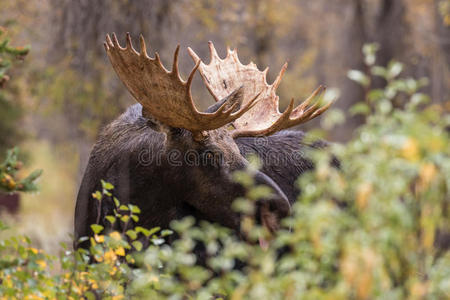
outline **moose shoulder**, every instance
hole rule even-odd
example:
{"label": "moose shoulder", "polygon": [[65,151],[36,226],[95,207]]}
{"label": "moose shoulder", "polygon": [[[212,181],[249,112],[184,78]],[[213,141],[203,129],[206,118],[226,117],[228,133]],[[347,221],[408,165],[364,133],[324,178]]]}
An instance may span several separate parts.
{"label": "moose shoulder", "polygon": [[[284,130],[316,117],[328,108],[329,104],[321,107],[316,100],[323,90],[320,86],[308,99],[295,108],[292,100],[284,113],[278,112],[278,97],[275,93],[285,69],[285,65],[272,85],[266,84],[266,71],[262,72],[252,63],[244,66],[239,62],[236,51],[228,51],[226,59],[220,59],[211,42],[210,47],[212,60],[206,66],[190,48],[189,51],[196,64],[186,81],[182,80],[178,72],[178,47],[175,52],[172,71],[168,72],[161,64],[158,54],[153,58],[148,57],[144,40],[141,35],[141,49],[139,53],[133,49],[130,37],[127,33],[127,47],[121,48],[114,34],[112,41],[108,35],[105,48],[116,73],[138,102],[104,129],[92,151],[78,195],[75,214],[75,238],[92,235],[89,225],[98,222],[105,224],[105,216],[112,213],[113,204],[106,201],[100,203],[91,197],[92,193],[101,188],[100,179],[106,180],[115,186],[114,194],[123,203],[133,203],[141,208],[140,225],[148,228],[157,227],[168,227],[171,221],[190,215],[240,231],[240,215],[231,208],[232,201],[245,195],[246,190],[232,179],[232,173],[248,167],[247,154],[255,154],[260,157],[263,165],[261,170],[253,174],[255,183],[271,187],[272,194],[258,200],[255,219],[273,232],[277,229],[279,220],[289,214],[290,205],[295,199],[298,192],[293,183],[299,175],[312,167],[311,163],[304,155],[304,149],[320,146],[302,143],[304,133]],[[191,96],[190,88],[193,77],[198,69],[205,84],[217,102],[205,112],[198,112]]]}

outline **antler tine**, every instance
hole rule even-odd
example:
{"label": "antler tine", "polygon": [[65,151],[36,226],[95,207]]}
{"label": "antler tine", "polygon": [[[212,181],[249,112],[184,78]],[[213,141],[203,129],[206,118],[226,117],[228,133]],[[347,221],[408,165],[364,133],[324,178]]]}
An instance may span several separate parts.
{"label": "antler tine", "polygon": [[[234,103],[229,107],[227,109],[228,103],[234,99],[231,98],[226,101],[218,108],[214,114],[218,114],[216,115],[222,114],[226,116],[230,116],[234,118],[238,118],[251,109],[261,98],[258,97],[261,95],[261,91],[243,107],[241,107],[238,111],[234,112],[234,110],[241,104],[238,102]],[[242,90],[243,88],[242,86],[231,94],[238,92]]]}
{"label": "antler tine", "polygon": [[305,100],[294,110],[294,114],[295,114],[300,111],[302,111],[314,100],[318,98],[326,89],[326,87],[322,85],[321,85],[315,90],[314,90],[312,94]]}
{"label": "antler tine", "polygon": [[[208,65],[201,63],[199,69],[204,82],[210,92],[214,95],[217,101],[227,95],[233,90],[242,85],[246,86],[244,100],[244,104],[250,104],[251,108],[246,114],[235,120],[233,124],[236,129],[233,133],[234,137],[243,136],[269,135],[281,130],[303,123],[323,113],[331,104],[320,107],[319,102],[312,104],[325,89],[325,87],[321,86],[313,92],[311,96],[298,106],[294,108],[294,104],[293,99],[289,104],[288,108],[282,113],[279,112],[279,99],[275,92],[278,87],[287,68],[287,62],[283,65],[277,77],[271,85],[267,84],[266,78],[267,68],[261,72],[253,62],[243,65],[240,61],[236,50],[231,50],[227,49],[227,56],[222,60],[218,55],[214,46],[210,41],[209,45],[211,60]],[[189,53],[194,61],[198,62],[200,59],[196,53],[189,48]],[[256,103],[252,103],[248,99],[253,99],[258,90],[261,95]]]}
{"label": "antler tine", "polygon": [[208,45],[210,50],[211,62],[215,59],[219,60],[220,62],[221,60],[212,42],[210,41],[209,40]]}
{"label": "antler tine", "polygon": [[106,42],[109,47],[113,47],[113,44],[111,38],[109,34],[107,34],[106,37]]}
{"label": "antler tine", "polygon": [[316,117],[321,115],[324,112],[333,104],[335,100],[333,100],[331,101],[318,109],[311,115],[310,119],[312,119]]}
{"label": "antler tine", "polygon": [[187,49],[189,54],[196,64],[199,60],[201,60],[199,56],[191,49],[193,48],[188,47]]}
{"label": "antler tine", "polygon": [[140,55],[145,57],[148,58],[148,56],[146,48],[146,44],[143,36],[142,35],[141,33],[140,35],[140,49],[141,47]]}
{"label": "antler tine", "polygon": [[155,59],[157,63],[158,63],[161,68],[163,68],[167,73],[168,71],[163,65],[161,61],[160,56],[158,52],[155,52]]}
{"label": "antler tine", "polygon": [[131,37],[129,32],[127,32],[126,35],[126,47],[125,49],[132,52],[137,55],[139,54],[134,48],[133,46]]}
{"label": "antler tine", "polygon": [[200,65],[201,61],[197,61],[196,65],[194,67],[189,75],[187,82],[187,84],[190,88],[191,85],[196,72]]}
{"label": "antler tine", "polygon": [[234,115],[237,119],[238,118],[251,109],[260,101],[263,99],[259,96],[263,93],[261,92],[260,92],[255,96],[239,111],[232,114],[233,117]]}
{"label": "antler tine", "polygon": [[286,123],[285,122],[289,120],[290,115],[294,107],[294,99],[291,99],[291,100],[287,108],[283,113],[279,115],[279,118],[275,120],[273,124],[269,127],[256,130],[253,129],[247,130],[240,128],[236,128],[232,133],[233,138],[243,137],[248,136],[267,136],[272,134],[280,130],[284,129],[283,123],[284,124]]}
{"label": "antler tine", "polygon": [[[242,96],[243,87],[241,86],[230,94],[222,104],[215,112],[215,114],[220,114],[224,112],[226,113],[228,112],[230,107],[230,102],[233,109],[232,109],[233,111],[235,107],[236,109],[236,106],[234,106],[236,103],[239,104],[239,98],[243,97]],[[235,103],[231,103],[231,102],[235,102]]]}
{"label": "antler tine", "polygon": [[286,61],[285,63],[282,67],[278,75],[274,81],[272,85],[275,90],[277,89],[281,82],[283,76],[288,66],[288,64]]}
{"label": "antler tine", "polygon": [[125,49],[121,47],[118,41],[116,34],[114,32],[112,33],[113,39],[113,46],[118,48],[122,50]]}
{"label": "antler tine", "polygon": [[[234,103],[233,103],[229,108],[224,111],[223,112],[224,115],[229,116],[233,113],[234,109],[238,107],[241,104],[238,102]],[[245,112],[244,110],[240,110],[240,111],[244,111]]]}
{"label": "antler tine", "polygon": [[130,34],[128,31],[126,34],[126,38],[127,48],[132,49],[133,49],[131,38]]}
{"label": "antler tine", "polygon": [[180,45],[177,45],[176,49],[174,53],[173,63],[172,68],[172,72],[171,70],[172,75],[179,77],[178,64],[178,57],[179,55]]}
{"label": "antler tine", "polygon": [[172,67],[170,72],[164,67],[157,52],[154,58],[150,58],[147,54],[144,38],[140,35],[140,54],[132,46],[131,36],[127,33],[126,38],[127,43],[125,48],[121,47],[114,33],[111,38],[108,34],[105,43],[105,48],[112,65],[119,77],[131,93],[143,107],[143,115],[154,118],[169,126],[187,129],[193,133],[193,137],[197,139],[205,137],[205,131],[216,129],[234,121],[244,113],[249,110],[255,101],[242,106],[237,112],[233,112],[239,103],[234,103],[228,110],[224,107],[213,113],[203,113],[198,111],[193,101],[190,88],[195,74],[201,63],[198,58],[186,82],[180,77],[178,68],[179,46],[175,49]]}

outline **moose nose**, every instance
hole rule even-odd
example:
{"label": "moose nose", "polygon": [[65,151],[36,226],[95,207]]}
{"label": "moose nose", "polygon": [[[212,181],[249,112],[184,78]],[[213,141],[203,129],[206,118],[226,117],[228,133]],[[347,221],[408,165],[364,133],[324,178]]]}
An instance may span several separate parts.
{"label": "moose nose", "polygon": [[278,220],[279,220],[289,215],[290,211],[290,205],[289,201],[287,197],[277,184],[268,176],[261,172],[255,174],[254,178],[257,185],[265,185],[273,189],[273,193],[266,198],[259,200],[259,205],[277,216]]}

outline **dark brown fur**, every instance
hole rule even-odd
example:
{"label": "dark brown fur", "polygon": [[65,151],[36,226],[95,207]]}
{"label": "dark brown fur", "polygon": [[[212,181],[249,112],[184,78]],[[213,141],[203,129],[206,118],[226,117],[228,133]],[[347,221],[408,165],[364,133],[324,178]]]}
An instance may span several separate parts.
{"label": "dark brown fur", "polygon": [[[262,170],[254,174],[255,183],[269,185],[273,191],[272,195],[257,202],[270,208],[271,215],[267,217],[271,224],[274,219],[279,220],[288,214],[290,205],[298,194],[294,182],[300,174],[312,168],[312,164],[305,156],[304,149],[317,147],[314,145],[302,145],[303,133],[292,131],[284,131],[266,138],[239,138],[234,141],[226,129],[219,129],[208,132],[208,138],[200,143],[192,139],[191,133],[183,129],[169,128],[142,117],[142,108],[138,104],[130,107],[126,112],[104,129],[92,151],[78,195],[75,216],[75,238],[93,235],[89,226],[97,221],[98,201],[92,198],[91,193],[101,189],[100,179],[107,181],[115,185],[114,194],[123,203],[131,203],[140,207],[141,211],[139,225],[149,228],[157,226],[167,228],[171,221],[190,215],[226,226],[239,231],[240,217],[230,206],[236,198],[245,195],[245,189],[233,181],[232,173],[247,167],[246,155],[254,153],[259,156],[263,163]],[[104,201],[102,205],[100,223],[106,225],[105,216],[112,213],[112,202]],[[265,217],[257,214],[256,218]],[[273,155],[279,155],[275,160]]]}

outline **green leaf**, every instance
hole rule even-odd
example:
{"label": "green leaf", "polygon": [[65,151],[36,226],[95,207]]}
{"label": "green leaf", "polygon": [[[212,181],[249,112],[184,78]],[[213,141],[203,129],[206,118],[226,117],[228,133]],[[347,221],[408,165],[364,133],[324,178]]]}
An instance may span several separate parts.
{"label": "green leaf", "polygon": [[254,211],[254,205],[253,201],[249,200],[245,198],[237,198],[232,204],[232,209],[237,212],[247,214],[252,214]]}
{"label": "green leaf", "polygon": [[110,190],[114,189],[114,187],[111,183],[107,182],[106,182],[103,180],[101,180],[102,188],[106,190]]}
{"label": "green leaf", "polygon": [[150,234],[150,231],[149,230],[144,228],[140,226],[136,226],[135,229],[136,232],[141,233],[145,235],[147,238]]}
{"label": "green leaf", "polygon": [[119,200],[115,197],[114,196],[113,200],[116,207],[119,207],[120,205],[120,204]]}
{"label": "green leaf", "polygon": [[173,231],[168,229],[165,229],[161,231],[161,237],[166,237],[164,236],[172,235],[173,233]]}
{"label": "green leaf", "polygon": [[137,214],[141,213],[141,211],[138,206],[129,204],[128,206],[132,212]]}
{"label": "green leaf", "polygon": [[363,51],[365,62],[366,65],[370,66],[374,64],[376,60],[376,53],[379,49],[379,45],[375,43],[370,43],[372,44],[365,44],[363,47]]}
{"label": "green leaf", "polygon": [[372,75],[378,76],[383,78],[387,78],[387,76],[388,72],[386,68],[379,66],[375,66],[371,68],[371,71]]}
{"label": "green leaf", "polygon": [[254,200],[261,199],[269,197],[272,193],[272,188],[269,187],[265,185],[256,185],[258,186],[254,186],[251,190],[249,190],[247,194],[250,199]]}
{"label": "green leaf", "polygon": [[345,115],[343,111],[339,109],[330,109],[324,118],[322,118],[321,123],[325,129],[329,130],[345,122]]}
{"label": "green leaf", "polygon": [[126,230],[126,234],[133,240],[135,240],[137,238],[137,234],[136,231],[132,230],[128,230],[127,232]]}
{"label": "green leaf", "polygon": [[116,219],[116,217],[114,216],[109,215],[105,217],[111,224],[112,225],[115,223]]}
{"label": "green leaf", "polygon": [[143,247],[142,243],[139,241],[133,241],[132,244],[134,248],[138,251],[141,251]]}
{"label": "green leaf", "polygon": [[412,95],[410,99],[410,105],[413,107],[430,102],[430,98],[428,95],[420,93],[416,93]]}
{"label": "green leaf", "polygon": [[96,192],[92,194],[92,196],[93,198],[99,200],[99,202],[102,198],[102,193],[101,195],[100,191],[96,191]]}
{"label": "green leaf", "polygon": [[43,170],[40,169],[38,170],[33,171],[30,175],[26,177],[23,181],[30,182],[32,182],[42,175],[43,171]]}
{"label": "green leaf", "polygon": [[348,78],[360,84],[365,87],[369,86],[370,82],[370,78],[362,72],[358,70],[350,70],[347,74]]}
{"label": "green leaf", "polygon": [[134,263],[135,261],[131,255],[129,254],[127,254],[126,257],[126,261],[129,263]]}
{"label": "green leaf", "polygon": [[369,100],[371,103],[377,101],[381,100],[381,99],[385,98],[385,95],[384,90],[380,89],[374,89],[370,91],[367,96]]}
{"label": "green leaf", "polygon": [[153,234],[154,234],[160,230],[160,227],[155,227],[150,230],[147,229],[140,226],[136,226],[135,228],[136,232],[139,232],[143,234],[147,237],[148,237]]}
{"label": "green leaf", "polygon": [[105,228],[101,225],[97,224],[92,224],[91,227],[92,231],[96,234],[98,234]]}
{"label": "green leaf", "polygon": [[85,292],[83,296],[88,300],[95,300],[96,298],[95,294],[92,292],[90,291],[86,291],[88,292]]}
{"label": "green leaf", "polygon": [[129,211],[129,208],[128,207],[124,205],[120,205],[119,210],[128,211]]}
{"label": "green leaf", "polygon": [[388,68],[387,77],[390,79],[392,79],[396,77],[402,72],[403,68],[403,64],[399,62],[393,61],[389,63]]}
{"label": "green leaf", "polygon": [[368,105],[365,103],[361,102],[352,106],[349,111],[351,115],[359,115],[357,114],[367,115],[370,113],[370,109]]}

